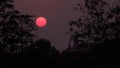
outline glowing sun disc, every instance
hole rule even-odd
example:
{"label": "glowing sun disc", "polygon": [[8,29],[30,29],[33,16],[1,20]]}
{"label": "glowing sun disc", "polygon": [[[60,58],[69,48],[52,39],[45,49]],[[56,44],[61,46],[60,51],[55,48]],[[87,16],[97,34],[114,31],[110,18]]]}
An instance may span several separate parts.
{"label": "glowing sun disc", "polygon": [[47,23],[47,21],[45,17],[38,17],[36,20],[36,25],[39,27],[45,27]]}

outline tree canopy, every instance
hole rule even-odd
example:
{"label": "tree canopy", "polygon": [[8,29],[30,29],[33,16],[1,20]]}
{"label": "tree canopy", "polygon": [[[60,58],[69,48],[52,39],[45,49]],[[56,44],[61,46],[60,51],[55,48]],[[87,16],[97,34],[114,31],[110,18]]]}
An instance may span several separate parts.
{"label": "tree canopy", "polygon": [[84,5],[82,8],[78,2],[77,6],[75,6],[75,10],[78,11],[83,11],[84,9],[85,13],[84,11],[84,16],[78,18],[78,20],[71,20],[71,22],[69,24],[70,28],[69,26],[69,32],[71,36],[71,40],[72,39],[74,44],[73,45],[74,47],[78,47],[83,45],[85,48],[85,45],[88,45],[100,43],[106,41],[104,40],[108,40],[120,37],[120,8],[119,4],[114,5],[110,6],[108,2],[104,0],[85,0]]}
{"label": "tree canopy", "polygon": [[21,53],[23,51],[24,47],[26,47],[30,45],[33,39],[32,39],[34,35],[29,31],[34,30],[35,30],[35,26],[33,26],[33,22],[32,17],[34,16],[23,14],[22,14],[17,10],[15,9],[13,3],[15,2],[12,0],[1,0],[0,3],[0,46],[2,51],[0,52],[7,53]]}

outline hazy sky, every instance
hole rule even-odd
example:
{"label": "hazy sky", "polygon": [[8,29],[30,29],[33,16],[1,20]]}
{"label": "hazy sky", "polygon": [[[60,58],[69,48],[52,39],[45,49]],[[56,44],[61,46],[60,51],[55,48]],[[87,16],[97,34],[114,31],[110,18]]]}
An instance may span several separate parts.
{"label": "hazy sky", "polygon": [[62,50],[66,48],[68,44],[69,37],[70,36],[64,33],[68,30],[68,24],[71,18],[72,19],[76,19],[77,15],[77,13],[78,12],[74,11],[74,7],[77,3],[81,2],[82,4],[82,0],[15,0],[15,8],[19,10],[21,12],[26,14],[35,15],[35,18],[32,19],[35,21],[36,17],[43,16],[47,18],[48,23],[46,27],[42,28],[38,28],[37,35],[38,38],[43,38],[47,39],[51,41],[52,45],[54,45],[57,49]]}

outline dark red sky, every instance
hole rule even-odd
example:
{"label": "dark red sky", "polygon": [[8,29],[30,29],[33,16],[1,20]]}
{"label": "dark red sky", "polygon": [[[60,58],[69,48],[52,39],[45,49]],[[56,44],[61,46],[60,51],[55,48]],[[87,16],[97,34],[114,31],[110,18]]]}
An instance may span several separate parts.
{"label": "dark red sky", "polygon": [[83,1],[81,0],[15,0],[15,8],[19,10],[21,12],[27,14],[35,15],[36,16],[33,20],[35,21],[35,18],[39,16],[43,16],[47,18],[48,23],[46,27],[44,28],[38,28],[38,29],[37,33],[38,31],[37,37],[40,38],[45,38],[51,41],[52,43],[57,49],[62,50],[66,48],[68,44],[69,37],[70,36],[64,33],[68,30],[68,24],[70,20],[71,19],[75,18],[77,14],[73,7],[77,4],[76,3]]}
{"label": "dark red sky", "polygon": [[[66,48],[68,44],[69,37],[70,36],[64,33],[68,30],[68,24],[71,19],[77,19],[77,16],[79,16],[82,14],[79,12],[74,11],[74,6],[78,3],[80,3],[80,5],[83,5],[83,0],[15,0],[15,5],[16,9],[17,9],[21,12],[26,14],[35,15],[35,18],[33,18],[34,22],[36,18],[40,16],[43,16],[47,18],[48,23],[46,27],[44,28],[38,28],[37,35],[38,38],[45,38],[51,41],[52,43],[57,49],[62,50]],[[109,1],[111,1],[109,0],[107,0]],[[112,1],[114,0],[111,0]]]}

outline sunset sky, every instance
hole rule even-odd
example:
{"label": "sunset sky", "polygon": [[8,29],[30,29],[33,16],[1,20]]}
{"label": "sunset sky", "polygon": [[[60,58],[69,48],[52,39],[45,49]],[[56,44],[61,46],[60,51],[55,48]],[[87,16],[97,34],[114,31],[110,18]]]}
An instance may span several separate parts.
{"label": "sunset sky", "polygon": [[[69,39],[69,35],[68,34],[64,34],[67,32],[68,28],[68,24],[70,20],[76,20],[79,16],[80,18],[82,14],[84,14],[84,10],[83,13],[76,11],[75,12],[74,8],[78,2],[79,4],[80,2],[80,6],[84,6],[83,5],[84,0],[15,0],[15,8],[19,10],[22,13],[31,15],[35,15],[34,19],[33,17],[34,22],[33,22],[35,25],[35,21],[37,17],[42,16],[46,18],[47,20],[47,25],[43,28],[36,27],[38,28],[38,32],[37,30],[36,33],[37,38],[44,38],[50,40],[53,46],[54,45],[58,50],[62,50],[66,48],[68,44]],[[105,1],[109,1],[108,2],[113,4],[114,3],[113,1],[115,0],[107,0]]]}
{"label": "sunset sky", "polygon": [[37,35],[38,38],[43,38],[47,39],[51,41],[52,45],[54,45],[57,49],[62,50],[66,48],[68,44],[69,37],[70,36],[64,33],[68,30],[68,24],[71,19],[76,19],[78,14],[76,13],[78,12],[74,11],[74,7],[76,4],[81,2],[82,4],[82,0],[15,0],[15,8],[19,10],[21,12],[26,14],[35,15],[34,19],[33,17],[34,22],[36,18],[40,16],[46,17],[47,21],[48,22],[46,27],[42,28],[38,28]]}

